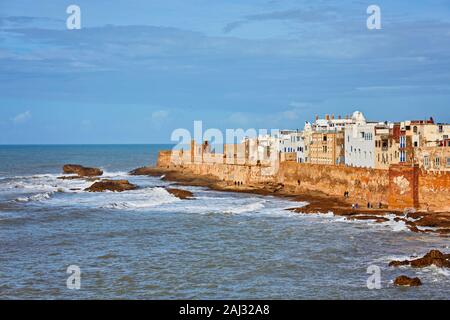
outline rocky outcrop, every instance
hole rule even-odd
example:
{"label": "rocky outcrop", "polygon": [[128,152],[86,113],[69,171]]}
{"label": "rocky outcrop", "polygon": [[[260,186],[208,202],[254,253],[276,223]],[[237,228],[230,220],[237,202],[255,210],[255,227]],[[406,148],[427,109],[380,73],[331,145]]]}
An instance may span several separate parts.
{"label": "rocky outcrop", "polygon": [[355,216],[350,216],[346,218],[349,220],[372,220],[379,223],[391,221],[388,218],[376,216],[374,215],[353,215]]}
{"label": "rocky outcrop", "polygon": [[129,175],[138,176],[144,175],[145,176],[159,176],[163,174],[161,169],[157,168],[149,167],[142,167],[133,170],[129,172]]}
{"label": "rocky outcrop", "polygon": [[418,278],[417,277],[413,278],[408,277],[404,275],[397,277],[394,281],[394,285],[401,286],[421,286],[422,284],[421,280]]}
{"label": "rocky outcrop", "polygon": [[132,184],[127,180],[103,180],[101,181],[95,182],[95,183],[85,190],[85,191],[92,192],[102,192],[107,191],[120,192],[132,190],[134,190],[138,187],[136,185]]}
{"label": "rocky outcrop", "polygon": [[390,267],[397,267],[401,266],[410,265],[410,261],[408,260],[404,260],[402,261],[391,261],[389,264]]}
{"label": "rocky outcrop", "polygon": [[450,254],[445,254],[437,250],[432,250],[427,253],[424,257],[412,260],[396,261],[389,262],[389,266],[397,267],[398,266],[409,265],[414,268],[421,268],[429,266],[434,265],[438,267],[443,267],[450,268]]}
{"label": "rocky outcrop", "polygon": [[67,164],[63,166],[63,172],[66,174],[76,174],[81,177],[90,177],[99,176],[103,175],[103,171],[101,169],[95,168],[84,167],[80,165],[68,164]]}
{"label": "rocky outcrop", "polygon": [[193,193],[189,191],[185,190],[178,189],[172,188],[166,188],[167,191],[171,194],[180,199],[185,200],[192,200],[193,198]]}

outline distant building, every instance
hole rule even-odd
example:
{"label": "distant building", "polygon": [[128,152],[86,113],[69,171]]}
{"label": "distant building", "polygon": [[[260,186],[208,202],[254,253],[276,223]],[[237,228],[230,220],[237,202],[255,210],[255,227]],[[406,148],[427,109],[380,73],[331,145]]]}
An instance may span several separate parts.
{"label": "distant building", "polygon": [[340,165],[345,163],[344,156],[344,131],[323,131],[321,132],[311,132],[311,143],[309,147],[309,157],[308,162],[315,164]]}
{"label": "distant building", "polygon": [[450,173],[450,140],[448,139],[442,141],[442,145],[436,146],[428,146],[420,148],[417,154],[418,162],[420,167],[428,171],[439,172],[445,171]]}
{"label": "distant building", "polygon": [[305,144],[303,134],[303,132],[298,130],[282,130],[278,136],[279,142],[279,152],[284,153],[288,153],[292,155],[287,156],[287,159],[292,159],[297,162],[301,163],[305,162],[304,149],[305,151]]}
{"label": "distant building", "polygon": [[399,124],[390,123],[386,123],[383,125],[379,125],[375,126],[375,168],[380,169],[389,169],[390,165],[399,163],[399,138],[400,128]]}
{"label": "distant building", "polygon": [[348,166],[358,167],[375,168],[375,131],[376,123],[367,123],[363,114],[359,112],[355,112],[352,118],[353,118],[355,122],[345,127],[345,164]]}

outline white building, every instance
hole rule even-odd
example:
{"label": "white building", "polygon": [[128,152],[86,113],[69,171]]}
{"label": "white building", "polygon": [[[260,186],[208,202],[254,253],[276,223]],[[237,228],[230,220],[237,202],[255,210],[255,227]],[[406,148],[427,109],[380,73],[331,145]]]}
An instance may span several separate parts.
{"label": "white building", "polygon": [[371,168],[375,168],[375,127],[378,123],[367,123],[362,113],[357,111],[352,116],[353,123],[345,127],[345,163],[347,166]]}
{"label": "white building", "polygon": [[[346,126],[347,126],[355,122],[355,119],[348,117],[342,118],[339,115],[337,119],[332,114],[330,118],[330,116],[326,114],[324,119],[320,119],[316,116],[315,122],[312,125],[312,130],[321,132],[328,131],[326,132],[344,130]],[[354,112],[354,117],[356,113],[360,114],[360,112]],[[358,117],[358,115],[355,116]]]}

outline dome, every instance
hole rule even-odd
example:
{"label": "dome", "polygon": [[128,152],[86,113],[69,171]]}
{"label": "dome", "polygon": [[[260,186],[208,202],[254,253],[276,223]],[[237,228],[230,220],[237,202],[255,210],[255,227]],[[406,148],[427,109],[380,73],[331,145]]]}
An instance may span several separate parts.
{"label": "dome", "polygon": [[312,129],[312,128],[311,124],[307,121],[305,122],[304,131],[311,131]]}
{"label": "dome", "polygon": [[366,121],[366,120],[362,112],[358,111],[355,111],[352,116],[352,120],[357,123],[365,123]]}

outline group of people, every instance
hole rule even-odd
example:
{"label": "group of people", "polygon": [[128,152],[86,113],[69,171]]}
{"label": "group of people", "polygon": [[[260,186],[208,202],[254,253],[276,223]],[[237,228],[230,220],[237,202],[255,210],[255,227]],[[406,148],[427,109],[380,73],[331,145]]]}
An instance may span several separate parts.
{"label": "group of people", "polygon": [[[367,202],[367,208],[369,209],[373,209],[375,208],[373,204],[371,202]],[[360,208],[358,203],[352,203],[352,210]],[[344,194],[344,198],[349,198],[349,191],[345,191]],[[380,209],[382,208],[382,204],[380,201],[378,204],[378,209]]]}

